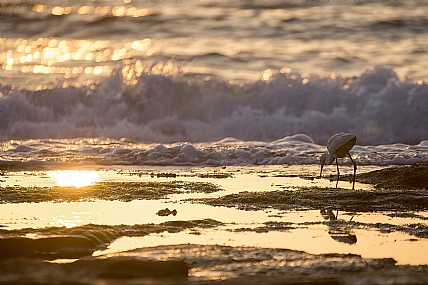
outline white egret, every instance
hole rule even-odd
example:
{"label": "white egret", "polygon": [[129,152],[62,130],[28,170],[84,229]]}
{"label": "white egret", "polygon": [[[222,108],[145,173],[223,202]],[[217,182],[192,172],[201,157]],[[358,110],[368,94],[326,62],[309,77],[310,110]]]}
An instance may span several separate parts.
{"label": "white egret", "polygon": [[336,187],[337,189],[339,178],[339,168],[337,159],[347,157],[348,155],[354,166],[354,172],[352,190],[354,190],[356,171],[357,167],[349,152],[355,144],[357,139],[356,135],[348,133],[341,132],[334,135],[328,140],[327,145],[327,151],[321,156],[320,160],[321,166],[320,176],[321,178],[322,171],[325,164],[329,165],[333,163],[334,160],[336,160],[337,172],[337,178]]}

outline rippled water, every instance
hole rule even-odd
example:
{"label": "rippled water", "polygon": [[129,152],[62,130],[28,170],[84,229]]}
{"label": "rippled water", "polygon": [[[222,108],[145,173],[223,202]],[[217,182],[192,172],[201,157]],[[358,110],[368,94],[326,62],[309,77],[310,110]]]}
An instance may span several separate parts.
{"label": "rippled water", "polygon": [[187,1],[181,2],[126,1],[102,2],[2,1],[2,31],[0,59],[3,70],[1,91],[2,117],[2,140],[18,139],[125,138],[146,143],[215,142],[230,137],[244,141],[273,141],[296,134],[308,134],[317,144],[324,144],[331,135],[340,131],[354,132],[358,138],[357,144],[366,145],[401,143],[416,145],[427,139],[428,88],[426,84],[428,56],[427,22],[428,6],[426,2],[245,2],[238,1],[220,2]]}
{"label": "rippled water", "polygon": [[[145,62],[157,62],[170,59],[185,63],[184,72],[189,74],[214,75],[230,79],[246,79],[257,80],[263,70],[270,69],[278,70],[284,67],[296,69],[305,74],[328,75],[332,72],[344,76],[359,76],[365,69],[380,65],[394,68],[403,79],[406,75],[414,80],[427,79],[428,41],[425,31],[428,24],[428,6],[426,2],[336,2],[332,3],[299,1],[245,2],[238,1],[220,2],[186,1],[181,2],[117,1],[81,1],[77,3],[54,1],[3,1],[2,14],[2,65],[7,70],[6,81],[20,86],[46,84],[54,78],[60,81],[82,82],[104,76],[117,66],[119,60],[139,57]],[[270,74],[263,73],[264,78]]]}

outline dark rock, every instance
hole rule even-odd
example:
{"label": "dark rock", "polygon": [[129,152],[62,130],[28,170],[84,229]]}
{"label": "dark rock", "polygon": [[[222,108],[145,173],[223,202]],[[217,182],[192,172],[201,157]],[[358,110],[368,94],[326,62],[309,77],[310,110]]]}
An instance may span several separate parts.
{"label": "dark rock", "polygon": [[[140,280],[137,284],[141,284],[142,280],[149,279],[163,279],[186,280],[188,275],[188,269],[187,264],[183,261],[154,261],[144,260],[134,257],[117,256],[108,258],[91,258],[83,259],[70,263],[52,263],[38,260],[18,259],[8,259],[2,263],[2,273],[3,281],[13,284],[76,284],[80,281],[85,282],[81,284],[122,284],[121,279],[127,284],[127,279]],[[115,283],[108,283],[108,280],[115,280]]]}
{"label": "dark rock", "polygon": [[167,208],[163,209],[162,209],[157,212],[157,215],[160,216],[168,216],[172,214],[174,216],[178,215],[177,214],[177,210],[172,210],[172,211]]}
{"label": "dark rock", "polygon": [[53,259],[68,258],[72,259],[91,255],[98,247],[89,239],[81,237],[66,236],[68,237],[53,237],[34,239],[21,237],[3,238],[0,240],[1,256],[2,259],[22,257],[28,258]]}
{"label": "dark rock", "polygon": [[138,278],[187,278],[188,270],[186,263],[181,261],[153,261],[141,260],[130,257],[111,257],[113,258],[99,259],[83,259],[67,265],[65,266],[66,270],[70,270],[78,272],[86,272],[86,276],[90,275],[95,278],[117,279]]}
{"label": "dark rock", "polygon": [[428,161],[419,161],[410,166],[404,166],[387,168],[366,173],[361,174],[357,176],[357,180],[364,183],[375,184],[375,188],[385,188],[392,189],[405,188],[428,189]]}

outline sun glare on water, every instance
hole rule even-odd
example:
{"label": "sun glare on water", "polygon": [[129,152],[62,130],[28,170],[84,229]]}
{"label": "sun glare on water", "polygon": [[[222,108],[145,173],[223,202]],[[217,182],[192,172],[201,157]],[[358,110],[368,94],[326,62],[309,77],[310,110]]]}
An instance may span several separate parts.
{"label": "sun glare on water", "polygon": [[99,181],[99,175],[97,171],[93,171],[69,170],[59,170],[57,171],[51,171],[49,174],[50,177],[55,180],[55,184],[58,186],[73,186],[78,188],[90,185]]}

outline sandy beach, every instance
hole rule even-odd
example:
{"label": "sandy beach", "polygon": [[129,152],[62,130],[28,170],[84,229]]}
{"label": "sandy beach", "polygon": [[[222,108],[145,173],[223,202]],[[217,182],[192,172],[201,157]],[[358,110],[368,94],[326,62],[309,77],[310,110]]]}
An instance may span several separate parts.
{"label": "sandy beach", "polygon": [[[326,174],[331,180],[317,178],[317,165],[225,167],[95,167],[91,165],[81,166],[79,171],[71,164],[60,170],[45,165],[40,169],[29,169],[23,164],[19,166],[3,165],[1,187],[2,284],[118,284],[245,284],[427,284],[428,226],[427,163],[420,162],[411,166],[391,167],[363,167],[357,178],[356,190],[352,191],[350,181],[351,167],[346,168],[339,188],[335,188],[334,168],[328,169]],[[59,186],[58,173],[70,175],[97,174],[97,180],[86,186]]]}

